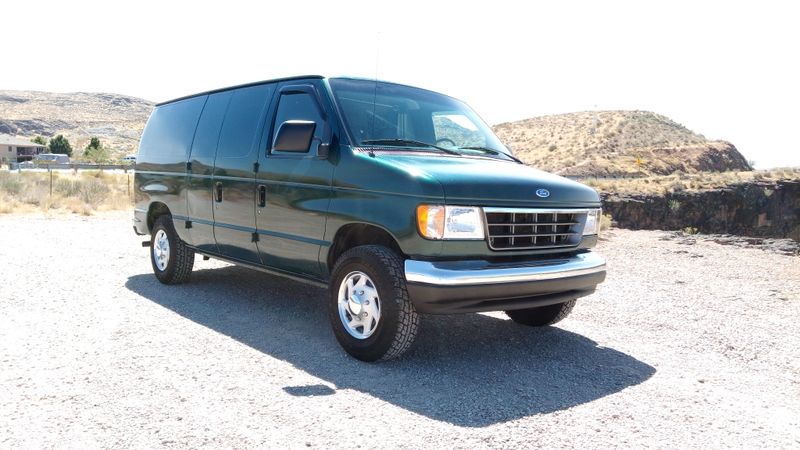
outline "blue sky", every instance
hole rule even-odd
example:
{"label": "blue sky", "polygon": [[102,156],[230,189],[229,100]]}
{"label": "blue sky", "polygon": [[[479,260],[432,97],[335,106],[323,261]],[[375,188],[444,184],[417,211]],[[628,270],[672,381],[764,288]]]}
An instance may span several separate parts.
{"label": "blue sky", "polygon": [[31,0],[4,4],[4,17],[15,18],[2,25],[14,64],[0,71],[0,89],[113,92],[159,101],[207,89],[275,77],[310,73],[375,77],[437,90],[467,101],[490,124],[548,114],[599,109],[642,109],[664,114],[709,138],[729,140],[760,168],[800,165],[800,145],[796,136],[800,95],[800,59],[796,56],[800,33],[795,21],[800,10],[793,2],[624,2],[620,1],[520,2],[439,2],[408,0],[401,2],[306,1],[301,3],[149,1],[125,2],[49,2]]}

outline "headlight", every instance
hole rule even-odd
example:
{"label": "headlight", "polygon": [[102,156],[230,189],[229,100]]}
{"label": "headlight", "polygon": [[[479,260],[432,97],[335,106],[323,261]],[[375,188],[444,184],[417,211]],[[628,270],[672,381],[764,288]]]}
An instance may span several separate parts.
{"label": "headlight", "polygon": [[585,225],[583,231],[583,235],[595,235],[599,234],[600,229],[600,225],[601,209],[595,209],[589,211],[587,215]]}
{"label": "headlight", "polygon": [[433,205],[419,205],[417,209],[417,222],[419,231],[422,236],[429,239],[461,239],[480,240],[484,239],[483,215],[481,209],[476,207]]}

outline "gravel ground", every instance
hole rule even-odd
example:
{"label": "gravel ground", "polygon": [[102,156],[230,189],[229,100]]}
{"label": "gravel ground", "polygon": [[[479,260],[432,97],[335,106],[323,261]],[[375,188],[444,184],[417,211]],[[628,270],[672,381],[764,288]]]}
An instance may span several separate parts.
{"label": "gravel ground", "polygon": [[703,241],[670,240],[666,232],[613,230],[599,247],[609,262],[609,277],[597,293],[580,301],[571,317],[550,329],[529,329],[512,323],[499,313],[425,318],[414,348],[401,360],[370,365],[350,359],[336,344],[325,315],[323,290],[214,261],[196,261],[192,284],[174,287],[161,286],[151,273],[147,253],[131,230],[129,214],[113,213],[92,217],[0,216],[0,448],[240,448],[260,446],[302,447],[509,448],[531,447],[800,448],[800,257]]}

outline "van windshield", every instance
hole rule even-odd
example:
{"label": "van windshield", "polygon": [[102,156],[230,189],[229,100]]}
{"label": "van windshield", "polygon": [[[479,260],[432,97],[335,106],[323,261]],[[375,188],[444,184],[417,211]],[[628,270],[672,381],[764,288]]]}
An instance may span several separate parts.
{"label": "van windshield", "polygon": [[440,150],[444,153],[457,153],[506,159],[510,153],[478,115],[465,104],[455,99],[430,91],[396,84],[366,80],[340,79],[329,79],[332,91],[356,146],[370,146],[410,148],[427,147]]}

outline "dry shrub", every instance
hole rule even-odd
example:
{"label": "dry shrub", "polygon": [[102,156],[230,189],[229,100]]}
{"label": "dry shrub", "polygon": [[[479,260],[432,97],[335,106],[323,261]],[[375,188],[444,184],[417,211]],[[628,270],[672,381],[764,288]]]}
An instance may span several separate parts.
{"label": "dry shrub", "polygon": [[62,196],[67,197],[72,197],[78,195],[80,188],[80,181],[72,179],[67,179],[59,177],[58,179],[54,180],[54,191]]}
{"label": "dry shrub", "polygon": [[44,211],[48,211],[52,209],[60,209],[61,205],[62,198],[58,196],[49,196],[49,195],[40,199],[38,206]]}
{"label": "dry shrub", "polygon": [[601,231],[609,230],[611,228],[613,220],[612,216],[609,214],[602,214],[600,221],[600,227]]}
{"label": "dry shrub", "polygon": [[37,183],[32,183],[24,187],[18,195],[18,199],[23,203],[39,206],[45,202],[49,196],[49,186],[44,185]]}
{"label": "dry shrub", "polygon": [[678,180],[674,180],[668,187],[669,192],[681,192],[685,190],[685,187],[682,181]]}
{"label": "dry shrub", "polygon": [[16,202],[8,197],[3,197],[5,198],[0,198],[0,214],[7,214],[13,212],[16,206]]}
{"label": "dry shrub", "polygon": [[100,209],[109,210],[122,210],[131,209],[133,205],[132,201],[125,191],[113,191],[109,197],[107,197],[104,203]]}
{"label": "dry shrub", "polygon": [[77,214],[86,215],[91,215],[92,211],[92,207],[88,205],[78,198],[76,197],[72,197],[63,200],[62,207],[66,210],[73,213]]}
{"label": "dry shrub", "polygon": [[121,174],[99,170],[92,170],[90,171],[85,171],[81,173],[82,179],[93,179],[100,180],[108,184],[117,182]]}
{"label": "dry shrub", "polygon": [[15,176],[7,172],[0,172],[0,192],[8,194],[15,195],[19,193],[22,188],[22,184],[19,179]]}
{"label": "dry shrub", "polygon": [[85,203],[93,207],[96,207],[106,199],[110,191],[110,190],[105,181],[97,179],[93,180],[83,181],[78,188],[78,197]]}

